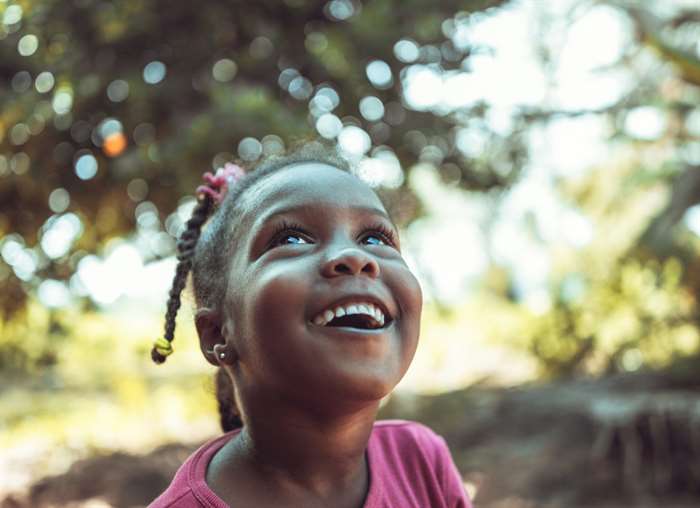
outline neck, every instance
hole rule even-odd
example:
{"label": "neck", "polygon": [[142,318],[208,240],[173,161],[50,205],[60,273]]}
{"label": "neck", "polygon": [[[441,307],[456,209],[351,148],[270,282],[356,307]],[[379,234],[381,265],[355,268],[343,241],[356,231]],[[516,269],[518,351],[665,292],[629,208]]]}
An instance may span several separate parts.
{"label": "neck", "polygon": [[319,418],[297,415],[293,415],[285,420],[273,419],[250,419],[243,430],[242,443],[246,445],[247,453],[252,463],[263,472],[290,480],[312,490],[321,490],[325,487],[333,488],[353,480],[357,475],[365,470],[365,452],[379,403],[375,403],[360,412],[354,412],[350,415],[330,418]]}
{"label": "neck", "polygon": [[220,450],[212,460],[207,471],[207,482],[226,500],[245,504],[242,500],[250,493],[250,500],[255,499],[258,506],[283,506],[292,502],[291,506],[325,506],[348,507],[361,506],[369,487],[369,471],[365,453],[379,404],[377,400],[349,410],[343,414],[319,416],[306,413],[289,412],[289,407],[281,411],[265,411],[260,418],[253,417],[255,410],[248,413],[245,426],[237,437]]}

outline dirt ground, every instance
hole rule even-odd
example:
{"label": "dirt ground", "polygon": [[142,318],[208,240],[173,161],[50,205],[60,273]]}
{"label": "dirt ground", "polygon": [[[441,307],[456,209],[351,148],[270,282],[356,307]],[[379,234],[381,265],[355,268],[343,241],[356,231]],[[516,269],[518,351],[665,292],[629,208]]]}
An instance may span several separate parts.
{"label": "dirt ground", "polygon": [[[700,421],[698,392],[669,385],[662,376],[641,375],[521,387],[511,389],[476,387],[432,397],[396,396],[382,409],[381,417],[410,419],[423,422],[445,437],[477,508],[605,508],[640,507],[688,508],[700,506]],[[159,448],[147,455],[137,456],[120,453],[93,457],[74,463],[65,474],[40,479],[27,492],[10,495],[0,502],[0,508],[22,508],[75,507],[92,508],[145,506],[167,486],[175,471],[195,447],[173,443]]]}

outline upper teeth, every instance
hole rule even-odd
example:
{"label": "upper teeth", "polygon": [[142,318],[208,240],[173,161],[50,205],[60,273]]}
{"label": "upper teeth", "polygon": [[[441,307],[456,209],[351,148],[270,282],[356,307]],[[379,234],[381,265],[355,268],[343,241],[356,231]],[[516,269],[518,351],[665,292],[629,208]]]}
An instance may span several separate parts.
{"label": "upper teeth", "polygon": [[314,324],[324,326],[328,324],[331,320],[347,315],[357,314],[370,316],[378,322],[379,326],[383,326],[385,321],[385,316],[382,310],[374,304],[366,302],[358,302],[337,306],[331,309],[327,309],[323,311],[313,319]]}

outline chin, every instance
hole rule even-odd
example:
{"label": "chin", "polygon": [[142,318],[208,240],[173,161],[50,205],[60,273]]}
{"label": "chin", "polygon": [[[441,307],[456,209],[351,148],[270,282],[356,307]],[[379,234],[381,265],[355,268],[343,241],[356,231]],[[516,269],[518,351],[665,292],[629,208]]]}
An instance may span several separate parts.
{"label": "chin", "polygon": [[391,393],[403,376],[369,375],[367,374],[359,376],[357,374],[348,379],[343,381],[342,386],[338,387],[339,396],[355,402],[378,402]]}

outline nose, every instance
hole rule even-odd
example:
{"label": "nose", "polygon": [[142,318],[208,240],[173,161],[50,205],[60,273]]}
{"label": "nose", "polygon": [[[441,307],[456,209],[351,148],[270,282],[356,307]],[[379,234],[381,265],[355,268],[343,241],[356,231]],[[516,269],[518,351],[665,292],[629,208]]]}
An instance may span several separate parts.
{"label": "nose", "polygon": [[380,271],[379,265],[374,258],[356,247],[347,247],[330,255],[324,262],[321,268],[322,276],[330,278],[345,275],[366,275],[372,278],[378,278]]}

